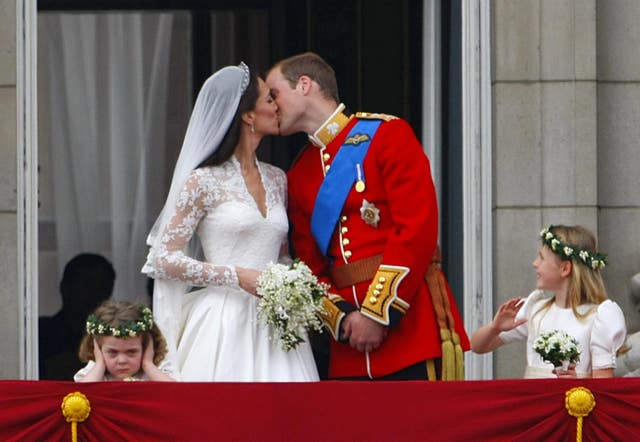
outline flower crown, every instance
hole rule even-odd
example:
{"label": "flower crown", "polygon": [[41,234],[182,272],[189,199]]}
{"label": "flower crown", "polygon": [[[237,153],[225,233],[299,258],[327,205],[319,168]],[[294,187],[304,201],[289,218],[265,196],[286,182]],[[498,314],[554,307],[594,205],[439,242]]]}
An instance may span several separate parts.
{"label": "flower crown", "polygon": [[107,323],[100,321],[95,314],[89,315],[86,322],[86,328],[87,334],[98,335],[107,335],[126,338],[131,337],[135,337],[142,333],[150,331],[153,325],[153,315],[151,310],[148,307],[140,305],[140,310],[142,314],[142,319],[137,321],[132,321],[126,324],[115,327]]}
{"label": "flower crown", "polygon": [[550,226],[539,233],[543,243],[564,260],[568,260],[570,259],[583,264],[595,270],[602,269],[606,267],[606,255],[595,252],[585,250],[581,250],[578,246],[560,241],[550,230],[555,226]]}

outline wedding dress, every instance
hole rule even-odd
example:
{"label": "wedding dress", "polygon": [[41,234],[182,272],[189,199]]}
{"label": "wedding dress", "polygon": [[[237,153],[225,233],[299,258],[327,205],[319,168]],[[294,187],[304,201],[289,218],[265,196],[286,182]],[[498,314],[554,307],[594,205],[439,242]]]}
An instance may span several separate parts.
{"label": "wedding dress", "polygon": [[[310,345],[306,342],[287,352],[281,349],[279,341],[269,339],[269,330],[257,321],[257,305],[260,299],[239,288],[235,267],[264,270],[270,262],[277,262],[281,255],[286,255],[288,224],[286,209],[286,176],[282,170],[262,162],[257,163],[266,195],[266,214],[262,213],[246,186],[238,160],[234,157],[219,166],[194,169],[178,199],[177,210],[164,233],[160,247],[156,254],[156,270],[152,277],[181,281],[203,288],[183,295],[181,320],[176,359],[183,381],[317,381],[318,375]],[[204,261],[196,261],[182,252],[185,244],[195,231],[198,235],[205,257]]]}

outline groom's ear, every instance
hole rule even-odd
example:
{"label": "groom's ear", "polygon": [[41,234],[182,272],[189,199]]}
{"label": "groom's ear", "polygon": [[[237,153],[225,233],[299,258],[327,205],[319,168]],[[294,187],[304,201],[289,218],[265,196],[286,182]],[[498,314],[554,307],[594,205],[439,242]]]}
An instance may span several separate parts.
{"label": "groom's ear", "polygon": [[298,80],[297,87],[302,91],[303,95],[307,95],[309,92],[311,88],[312,83],[312,79],[309,76],[305,75],[301,75]]}

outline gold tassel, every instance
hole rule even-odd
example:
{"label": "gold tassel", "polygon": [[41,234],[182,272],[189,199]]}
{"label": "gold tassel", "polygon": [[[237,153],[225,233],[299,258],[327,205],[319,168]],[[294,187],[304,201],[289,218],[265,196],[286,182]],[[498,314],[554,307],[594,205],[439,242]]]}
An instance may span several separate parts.
{"label": "gold tassel", "polygon": [[440,332],[442,344],[442,352],[441,363],[442,367],[441,380],[454,380],[456,374],[454,345],[451,339],[451,334],[450,330],[441,327]]}
{"label": "gold tassel", "polygon": [[455,366],[456,370],[455,375],[455,380],[464,380],[464,354],[462,349],[459,335],[454,331],[452,331],[452,339],[454,344],[455,352]]}
{"label": "gold tassel", "polygon": [[442,353],[441,361],[442,367],[441,380],[464,380],[464,357],[459,336],[455,330],[455,325],[450,303],[448,298],[449,290],[444,275],[439,266],[441,259],[439,248],[437,248],[435,252],[425,277],[431,296],[437,323],[440,329]]}

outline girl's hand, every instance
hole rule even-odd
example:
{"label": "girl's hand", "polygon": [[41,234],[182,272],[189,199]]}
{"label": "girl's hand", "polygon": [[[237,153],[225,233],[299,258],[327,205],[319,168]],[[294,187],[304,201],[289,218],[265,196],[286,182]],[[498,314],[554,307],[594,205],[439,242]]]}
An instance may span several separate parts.
{"label": "girl's hand", "polygon": [[85,376],[78,379],[77,382],[96,382],[103,381],[105,376],[106,368],[103,355],[100,347],[98,343],[97,339],[93,338],[93,344],[94,348],[93,349],[94,361],[95,363],[91,369],[87,372]]}
{"label": "girl's hand", "polygon": [[257,293],[257,280],[261,272],[256,270],[252,269],[241,268],[237,267],[236,272],[238,276],[239,284],[240,288],[255,296],[260,297]]}
{"label": "girl's hand", "polygon": [[527,322],[526,318],[515,321],[515,319],[517,314],[524,303],[521,297],[517,297],[509,300],[500,306],[496,314],[492,323],[492,327],[496,333],[511,330]]}
{"label": "girl's hand", "polygon": [[155,365],[153,360],[155,355],[153,339],[151,337],[144,352],[143,357],[141,365],[144,372],[150,380],[155,381],[175,381],[172,377],[163,372]]}
{"label": "girl's hand", "polygon": [[553,369],[553,373],[560,379],[573,379],[577,378],[577,375],[575,369],[575,363],[574,365],[573,363],[568,366],[567,370],[561,369],[563,368],[555,368]]}
{"label": "girl's hand", "polygon": [[526,318],[516,320],[516,316],[524,303],[521,297],[517,297],[509,300],[500,306],[492,321],[476,330],[471,337],[471,348],[473,352],[480,354],[490,352],[504,344],[500,337],[500,333],[504,331],[509,331],[527,322]]}
{"label": "girl's hand", "polygon": [[93,350],[94,360],[96,364],[100,366],[104,366],[104,360],[102,352],[99,344],[96,338],[94,338],[93,341]]}

